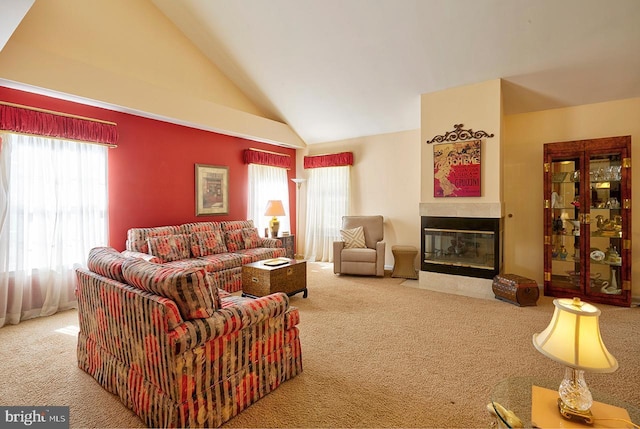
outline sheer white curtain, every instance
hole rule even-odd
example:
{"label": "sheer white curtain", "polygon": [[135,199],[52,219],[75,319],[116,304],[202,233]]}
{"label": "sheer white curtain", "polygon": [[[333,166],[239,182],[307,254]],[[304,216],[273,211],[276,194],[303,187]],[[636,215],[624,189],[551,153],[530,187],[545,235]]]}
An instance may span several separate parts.
{"label": "sheer white curtain", "polygon": [[348,209],[350,186],[350,166],[310,168],[309,173],[307,193],[307,210],[305,244],[305,260],[333,262],[333,242],[341,239],[340,232],[342,224],[342,216],[348,215]]}
{"label": "sheer white curtain", "polygon": [[0,326],[18,323],[22,320],[47,315],[76,306],[74,264],[85,264],[90,248],[107,244],[107,147],[53,139],[12,134],[0,134],[1,141],[0,156]]}
{"label": "sheer white curtain", "polygon": [[277,217],[280,222],[279,235],[286,231],[291,232],[290,227],[289,193],[288,191],[287,172],[284,168],[268,166],[257,164],[249,164],[248,175],[249,179],[248,206],[247,219],[252,219],[260,235],[263,236],[265,228],[268,228],[270,217],[264,215],[268,200],[282,200],[286,215]]}

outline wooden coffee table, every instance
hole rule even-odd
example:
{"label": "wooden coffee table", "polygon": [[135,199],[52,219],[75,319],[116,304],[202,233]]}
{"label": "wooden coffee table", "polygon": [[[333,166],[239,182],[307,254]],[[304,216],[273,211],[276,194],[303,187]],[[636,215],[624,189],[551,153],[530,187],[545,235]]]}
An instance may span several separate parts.
{"label": "wooden coffee table", "polygon": [[265,296],[272,293],[281,292],[286,293],[289,297],[302,292],[305,299],[308,294],[306,279],[306,261],[284,258],[276,258],[278,265],[269,265],[272,260],[268,260],[260,261],[244,265],[242,271],[243,295],[251,297]]}

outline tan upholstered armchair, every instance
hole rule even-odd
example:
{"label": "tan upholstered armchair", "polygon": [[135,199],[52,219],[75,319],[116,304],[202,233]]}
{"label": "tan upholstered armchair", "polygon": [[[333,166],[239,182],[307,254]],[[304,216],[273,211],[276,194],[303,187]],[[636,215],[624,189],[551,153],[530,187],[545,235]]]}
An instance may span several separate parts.
{"label": "tan upholstered armchair", "polygon": [[[385,246],[383,228],[383,216],[343,216],[341,233],[344,240],[333,242],[334,274],[350,274],[384,276]],[[358,227],[361,227],[364,237],[363,241]]]}

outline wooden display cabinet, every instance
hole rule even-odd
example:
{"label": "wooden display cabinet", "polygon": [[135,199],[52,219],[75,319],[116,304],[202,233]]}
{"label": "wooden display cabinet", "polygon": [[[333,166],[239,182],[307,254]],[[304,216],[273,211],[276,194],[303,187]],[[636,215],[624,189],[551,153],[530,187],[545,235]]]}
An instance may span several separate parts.
{"label": "wooden display cabinet", "polygon": [[630,307],[631,301],[631,136],[624,136],[544,144],[544,295],[559,297],[579,297],[586,301]]}

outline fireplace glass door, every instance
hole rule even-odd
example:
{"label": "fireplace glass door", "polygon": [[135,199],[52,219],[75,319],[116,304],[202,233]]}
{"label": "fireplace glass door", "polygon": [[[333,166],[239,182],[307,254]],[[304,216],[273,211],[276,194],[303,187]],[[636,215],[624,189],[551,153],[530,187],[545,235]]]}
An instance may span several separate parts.
{"label": "fireplace glass door", "polygon": [[499,249],[500,219],[457,218],[423,217],[423,259],[422,270],[484,278],[492,278],[497,272],[499,257]]}

